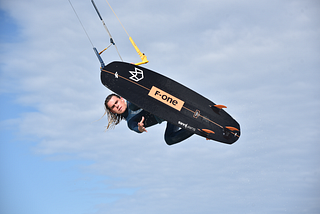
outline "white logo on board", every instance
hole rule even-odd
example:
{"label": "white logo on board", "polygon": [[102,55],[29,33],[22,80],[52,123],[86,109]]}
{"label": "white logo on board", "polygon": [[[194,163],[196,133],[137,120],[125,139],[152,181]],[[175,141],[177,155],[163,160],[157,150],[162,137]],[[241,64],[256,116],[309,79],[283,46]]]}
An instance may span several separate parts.
{"label": "white logo on board", "polygon": [[129,71],[132,75],[130,78],[130,79],[135,81],[137,82],[143,79],[144,78],[143,71],[137,68],[135,68],[135,71]]}

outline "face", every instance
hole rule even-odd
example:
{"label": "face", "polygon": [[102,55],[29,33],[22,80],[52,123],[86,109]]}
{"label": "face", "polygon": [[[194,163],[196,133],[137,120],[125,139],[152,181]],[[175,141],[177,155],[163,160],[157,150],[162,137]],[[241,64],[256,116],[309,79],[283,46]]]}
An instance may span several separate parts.
{"label": "face", "polygon": [[120,114],[124,113],[127,107],[127,105],[124,99],[123,98],[119,98],[115,96],[114,97],[113,95],[107,104],[108,107],[112,113]]}

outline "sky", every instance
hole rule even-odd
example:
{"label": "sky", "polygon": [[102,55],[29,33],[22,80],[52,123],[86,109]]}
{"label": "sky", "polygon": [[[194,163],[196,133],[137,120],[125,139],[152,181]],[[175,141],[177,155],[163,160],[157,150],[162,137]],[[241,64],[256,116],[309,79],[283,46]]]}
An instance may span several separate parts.
{"label": "sky", "polygon": [[[109,45],[109,37],[89,0],[71,1],[90,39],[86,35],[68,0],[47,1],[33,0],[2,0],[0,4],[0,128],[0,212],[4,214],[58,214],[151,213],[155,214],[232,213],[300,213],[316,214],[320,212],[320,146],[318,125],[320,117],[320,41],[320,2],[315,0],[240,0],[157,1],[139,0],[108,0],[124,26],[142,52],[148,57],[149,63],[143,66],[176,80],[213,101],[227,106],[226,111],[241,124],[241,137],[235,144],[228,145],[194,136],[181,143],[171,146],[166,145],[163,138],[165,123],[149,128],[147,133],[140,134],[130,131],[124,121],[114,129],[106,132],[107,118],[101,118],[104,113],[103,100],[111,92],[100,83],[100,64],[92,49],[92,44],[100,51]],[[104,0],[94,0],[117,45],[122,58],[127,62],[139,62],[140,58],[130,43],[127,35]],[[120,59],[113,46],[102,54],[105,64]]]}

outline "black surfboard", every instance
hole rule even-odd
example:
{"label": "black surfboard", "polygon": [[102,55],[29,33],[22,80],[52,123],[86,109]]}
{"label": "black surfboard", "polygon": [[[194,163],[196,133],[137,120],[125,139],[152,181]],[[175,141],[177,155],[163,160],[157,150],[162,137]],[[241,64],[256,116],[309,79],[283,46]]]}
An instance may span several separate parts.
{"label": "black surfboard", "polygon": [[188,130],[206,138],[229,144],[236,142],[240,136],[240,126],[223,108],[226,106],[217,105],[208,99],[177,82],[160,74],[140,66],[123,62],[112,62],[101,69],[101,78],[102,84],[122,97],[143,109],[167,121],[184,129]]}

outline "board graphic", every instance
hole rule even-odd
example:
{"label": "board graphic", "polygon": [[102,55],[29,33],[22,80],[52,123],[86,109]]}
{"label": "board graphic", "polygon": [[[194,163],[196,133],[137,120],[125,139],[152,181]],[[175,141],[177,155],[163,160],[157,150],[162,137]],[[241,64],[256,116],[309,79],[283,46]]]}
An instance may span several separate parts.
{"label": "board graphic", "polygon": [[222,105],[217,105],[208,99],[177,82],[160,74],[140,66],[123,62],[112,62],[101,68],[101,81],[103,85],[132,103],[149,112],[173,124],[206,138],[229,144],[236,142],[240,136],[240,126],[237,121],[232,118],[223,108],[227,107]]}

